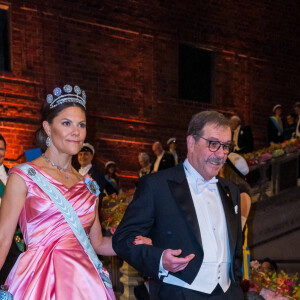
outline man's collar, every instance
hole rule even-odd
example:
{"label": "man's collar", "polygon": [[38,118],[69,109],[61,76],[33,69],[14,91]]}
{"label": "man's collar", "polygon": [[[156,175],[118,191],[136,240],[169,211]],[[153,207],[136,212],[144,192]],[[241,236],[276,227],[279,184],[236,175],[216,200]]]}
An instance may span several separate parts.
{"label": "man's collar", "polygon": [[92,164],[90,164],[86,165],[86,166],[82,168],[83,167],[79,168],[83,170],[89,169],[88,170],[92,167]]}
{"label": "man's collar", "polygon": [[238,125],[236,129],[233,131],[235,132],[240,130],[241,126],[242,125]]}
{"label": "man's collar", "polygon": [[165,153],[164,149],[161,154],[158,156],[156,157],[158,158],[163,157],[163,156]]}
{"label": "man's collar", "polygon": [[187,157],[184,162],[184,166],[186,170],[192,178],[196,179],[199,178],[203,180],[204,180],[203,176],[199,173],[196,170],[190,163]]}

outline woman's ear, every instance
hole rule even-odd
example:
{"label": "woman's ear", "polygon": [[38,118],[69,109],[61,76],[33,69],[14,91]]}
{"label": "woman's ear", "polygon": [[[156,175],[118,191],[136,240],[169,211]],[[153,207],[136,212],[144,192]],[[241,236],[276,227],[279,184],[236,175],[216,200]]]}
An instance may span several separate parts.
{"label": "woman's ear", "polygon": [[49,121],[43,121],[42,125],[47,135],[47,136],[51,136],[51,131],[50,126],[48,122]]}

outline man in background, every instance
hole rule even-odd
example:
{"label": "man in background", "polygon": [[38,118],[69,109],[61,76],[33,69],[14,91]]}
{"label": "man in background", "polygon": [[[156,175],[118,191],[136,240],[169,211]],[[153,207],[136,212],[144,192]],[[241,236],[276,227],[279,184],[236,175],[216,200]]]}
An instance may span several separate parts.
{"label": "man in background", "polygon": [[159,171],[175,166],[175,162],[174,157],[173,155],[167,152],[163,149],[162,144],[158,141],[157,141],[153,144],[152,149],[153,151],[156,156],[156,160],[154,162],[152,166],[152,173]]}
{"label": "man in background", "polygon": [[234,147],[233,152],[242,154],[243,153],[248,153],[253,151],[253,138],[251,128],[248,126],[242,126],[240,117],[236,115],[235,115],[230,118],[230,125],[232,133],[232,140]]}
{"label": "man in background", "polygon": [[97,170],[97,168],[92,165],[92,161],[95,153],[95,149],[92,145],[88,143],[84,143],[82,147],[82,148],[78,154],[78,161],[81,167],[78,171],[78,172],[83,176],[88,173],[97,183],[99,185],[101,194],[100,193],[99,204],[99,209],[100,209],[103,197],[107,194],[108,195],[112,194],[115,192],[111,185],[109,184],[102,173]]}
{"label": "man in background", "polygon": [[300,102],[296,102],[294,105],[294,109],[296,116],[297,114],[296,123],[296,130],[295,135],[296,137],[300,137]]}

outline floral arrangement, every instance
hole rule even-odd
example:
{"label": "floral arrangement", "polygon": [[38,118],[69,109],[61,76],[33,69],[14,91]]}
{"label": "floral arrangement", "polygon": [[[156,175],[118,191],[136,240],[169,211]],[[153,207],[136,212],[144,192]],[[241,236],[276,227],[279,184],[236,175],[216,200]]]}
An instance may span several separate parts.
{"label": "floral arrangement", "polygon": [[298,138],[296,139],[291,139],[288,141],[284,141],[283,143],[273,144],[270,146],[250,153],[244,154],[243,155],[249,166],[256,165],[264,162],[270,159],[279,157],[285,154],[286,154],[298,151],[300,148],[300,139]]}
{"label": "floral arrangement", "polygon": [[265,273],[260,270],[260,263],[257,261],[251,261],[250,264],[250,280],[248,283],[242,282],[242,286],[248,286],[249,290],[255,290],[267,300],[270,299],[275,299],[279,300],[288,299],[300,299],[300,284],[297,284],[298,279],[297,274],[293,276],[290,276],[283,271],[277,273],[275,272]]}
{"label": "floral arrangement", "polygon": [[134,194],[134,190],[130,190],[130,191],[122,193],[118,195],[115,194],[103,197],[102,204],[100,214],[101,225],[104,230],[108,231],[112,234],[114,233],[121,220],[123,217],[127,207],[132,200]]}

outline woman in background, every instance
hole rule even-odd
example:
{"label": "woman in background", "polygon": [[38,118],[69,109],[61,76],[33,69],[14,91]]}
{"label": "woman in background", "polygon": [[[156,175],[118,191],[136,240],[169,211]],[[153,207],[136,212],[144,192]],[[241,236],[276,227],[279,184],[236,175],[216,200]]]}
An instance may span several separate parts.
{"label": "woman in background", "polygon": [[151,170],[151,167],[150,158],[148,154],[144,152],[140,152],[138,156],[138,160],[141,167],[141,169],[139,171],[139,178],[140,178],[146,175],[150,174]]}
{"label": "woman in background", "polygon": [[120,190],[119,181],[119,179],[117,175],[116,174],[116,163],[113,161],[108,161],[105,165],[105,178],[111,185],[114,189],[116,194],[118,194]]}

